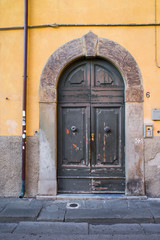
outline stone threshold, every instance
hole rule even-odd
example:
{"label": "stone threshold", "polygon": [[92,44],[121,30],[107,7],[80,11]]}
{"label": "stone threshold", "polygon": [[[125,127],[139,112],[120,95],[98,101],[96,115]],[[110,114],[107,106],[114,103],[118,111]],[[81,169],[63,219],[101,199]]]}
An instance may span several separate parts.
{"label": "stone threshold", "polygon": [[37,194],[36,199],[41,200],[47,200],[45,199],[54,200],[146,200],[147,198],[147,196],[131,196],[123,194],[59,194],[57,195],[38,195]]}

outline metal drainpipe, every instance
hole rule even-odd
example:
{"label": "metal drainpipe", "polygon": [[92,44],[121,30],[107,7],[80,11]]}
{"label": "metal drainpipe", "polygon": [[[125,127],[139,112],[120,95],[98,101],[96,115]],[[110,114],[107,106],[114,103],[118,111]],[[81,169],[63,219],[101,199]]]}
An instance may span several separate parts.
{"label": "metal drainpipe", "polygon": [[23,69],[23,102],[22,119],[22,172],[21,189],[21,193],[19,197],[19,198],[23,198],[25,194],[25,172],[26,154],[26,101],[27,83],[27,49],[28,31],[28,0],[24,0],[24,52]]}

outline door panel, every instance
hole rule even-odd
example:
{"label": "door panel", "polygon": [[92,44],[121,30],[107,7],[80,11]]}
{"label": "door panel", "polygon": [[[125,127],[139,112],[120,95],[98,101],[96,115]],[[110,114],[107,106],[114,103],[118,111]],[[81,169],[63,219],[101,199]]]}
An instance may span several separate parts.
{"label": "door panel", "polygon": [[91,123],[91,137],[93,133],[95,137],[91,144],[92,144],[92,148],[91,169],[90,176],[92,176],[92,180],[91,185],[92,192],[104,192],[108,193],[115,192],[120,193],[124,192],[125,187],[124,176],[124,165],[122,159],[124,156],[124,137],[122,136],[124,130],[122,127],[122,117],[123,107],[113,107],[101,106],[103,105],[98,106],[94,104],[91,109],[92,114],[91,115],[92,122]]}
{"label": "door panel", "polygon": [[105,61],[99,61],[94,60],[96,61],[92,61],[91,67],[91,71],[92,77],[93,79],[91,83],[92,87],[111,88],[114,86],[119,87],[123,87],[124,85],[123,81],[121,81],[121,76],[117,69],[110,63],[108,61],[107,65]]}
{"label": "door panel", "polygon": [[105,61],[94,60],[96,61],[92,61],[91,66],[91,102],[94,103],[94,102],[98,103],[112,103],[110,104],[117,103],[121,103],[121,105],[124,101],[124,83],[122,78],[120,74],[116,68],[110,63],[108,61],[107,65]]}
{"label": "door panel", "polygon": [[68,103],[90,102],[90,63],[87,62],[89,61],[83,61],[83,63],[81,62],[77,64],[72,64],[74,65],[70,68],[64,74],[62,81],[60,79],[60,82],[58,88],[60,94],[58,94],[58,102],[61,103],[61,102],[64,103],[70,102]]}
{"label": "door panel", "polygon": [[119,154],[118,150],[119,134],[119,109],[115,108],[95,107],[93,108],[94,114],[94,121],[93,121],[95,132],[95,146],[96,144],[95,153],[95,160],[94,165],[103,165],[101,166],[108,165],[115,165],[119,164]]}
{"label": "door panel", "polygon": [[62,139],[62,147],[63,145],[62,152],[62,157],[63,155],[62,161],[62,165],[74,165],[81,166],[88,165],[88,155],[85,150],[89,151],[86,148],[86,135],[88,126],[86,124],[86,108],[82,107],[63,107],[62,110],[62,134],[63,132]]}
{"label": "door panel", "polygon": [[58,162],[58,191],[62,193],[120,193],[124,192],[125,186],[124,141],[124,85],[123,80],[117,69],[111,63],[98,59],[92,60],[82,60],[75,63],[62,74],[58,88]]}
{"label": "door panel", "polygon": [[92,184],[91,190],[92,188],[92,192],[97,193],[104,193],[102,192],[109,193],[123,193],[124,191],[125,185],[124,178],[103,178],[99,177],[99,179],[96,178],[95,180],[93,177],[92,182],[91,186]]}
{"label": "door panel", "polygon": [[62,119],[59,123],[58,135],[58,172],[59,176],[79,176],[79,174],[88,175],[90,162],[89,161],[89,146],[90,124],[90,110],[89,106],[85,106],[77,105],[79,106],[63,105],[59,105],[59,115],[58,119]]}
{"label": "door panel", "polygon": [[91,191],[91,179],[89,178],[84,178],[86,177],[81,178],[75,177],[77,176],[73,177],[71,176],[70,178],[66,178],[63,176],[64,177],[59,177],[58,180],[58,192],[63,193],[90,193]]}
{"label": "door panel", "polygon": [[58,140],[58,191],[65,193],[81,193],[90,192],[91,183],[90,185],[91,179],[88,178],[90,171],[89,151],[90,145],[89,141],[90,129],[90,108],[87,104],[86,106],[78,105],[74,106],[74,104],[63,104],[59,105],[58,114],[59,112],[58,119],[60,120],[59,124],[58,135],[59,133]]}

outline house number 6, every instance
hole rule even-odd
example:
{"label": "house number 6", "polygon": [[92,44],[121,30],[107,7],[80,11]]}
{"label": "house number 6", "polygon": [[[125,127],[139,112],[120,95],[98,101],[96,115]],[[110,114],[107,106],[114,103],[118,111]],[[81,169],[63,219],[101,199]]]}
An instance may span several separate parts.
{"label": "house number 6", "polygon": [[146,97],[149,98],[150,98],[150,92],[146,92]]}

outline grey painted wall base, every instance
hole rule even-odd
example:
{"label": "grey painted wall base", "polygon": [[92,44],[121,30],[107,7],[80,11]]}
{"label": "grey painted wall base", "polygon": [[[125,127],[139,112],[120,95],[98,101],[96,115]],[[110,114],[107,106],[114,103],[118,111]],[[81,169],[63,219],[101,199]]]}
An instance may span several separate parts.
{"label": "grey painted wall base", "polygon": [[57,194],[57,181],[53,180],[42,180],[38,182],[38,194],[41,195],[53,195]]}
{"label": "grey painted wall base", "polygon": [[125,107],[126,105],[126,124],[125,128],[126,134],[125,140],[126,144],[126,153],[125,151],[126,157],[126,194],[129,195],[143,195],[145,194],[144,181],[144,160],[143,156],[144,152],[143,145],[143,107],[142,103],[136,102],[126,102]]}
{"label": "grey painted wall base", "polygon": [[57,127],[56,129],[57,121],[57,104],[55,103],[41,103],[40,106],[40,128],[39,132],[40,150],[39,162],[40,166],[39,173],[38,190],[38,194],[47,195],[55,195],[57,192],[57,163],[56,159],[57,153]]}
{"label": "grey painted wall base", "polygon": [[157,136],[157,137],[145,139],[145,180],[146,192],[147,196],[154,197],[160,197],[160,137]]}
{"label": "grey painted wall base", "polygon": [[[20,195],[21,187],[21,147],[22,143],[21,138],[20,136],[0,136],[0,196],[3,197],[17,197]],[[38,136],[34,136],[32,137],[27,137],[26,166],[26,192],[25,197],[34,197],[37,195],[38,189],[39,161],[39,143]]]}
{"label": "grey painted wall base", "polygon": [[16,137],[6,136],[0,136],[0,196],[18,196],[20,193],[21,188],[20,190],[21,184],[20,186],[21,176],[21,137],[15,136]]}

